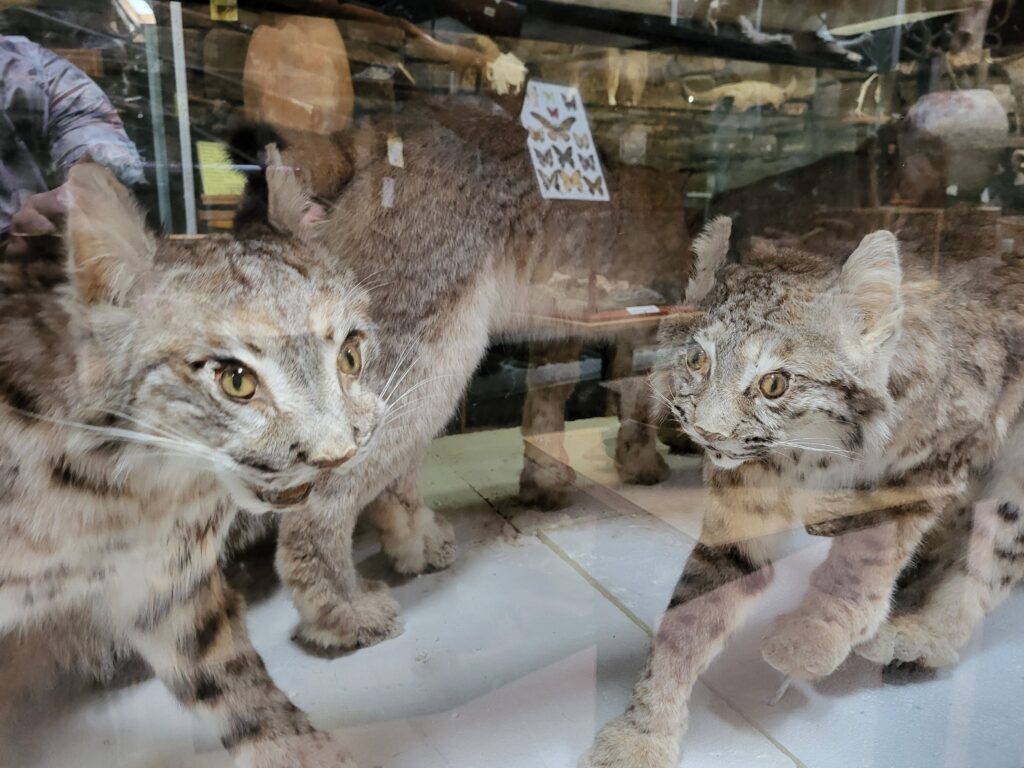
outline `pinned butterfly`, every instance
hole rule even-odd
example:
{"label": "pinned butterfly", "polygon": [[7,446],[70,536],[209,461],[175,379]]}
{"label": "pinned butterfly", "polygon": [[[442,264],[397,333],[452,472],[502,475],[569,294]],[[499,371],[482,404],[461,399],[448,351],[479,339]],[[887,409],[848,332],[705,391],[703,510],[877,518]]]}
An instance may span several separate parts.
{"label": "pinned butterfly", "polygon": [[543,198],[594,201],[609,201],[608,189],[581,98],[576,88],[532,80],[528,84],[520,119],[527,132],[527,141],[540,192]]}

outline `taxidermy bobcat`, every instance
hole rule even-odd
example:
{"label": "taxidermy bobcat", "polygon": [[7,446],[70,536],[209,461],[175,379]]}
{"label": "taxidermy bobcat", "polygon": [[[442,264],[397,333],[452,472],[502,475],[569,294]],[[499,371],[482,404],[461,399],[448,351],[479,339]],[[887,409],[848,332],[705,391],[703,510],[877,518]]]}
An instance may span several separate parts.
{"label": "taxidermy bobcat", "polygon": [[[449,565],[455,556],[452,527],[420,501],[414,472],[423,448],[445,427],[491,338],[506,332],[528,333],[527,311],[545,311],[531,299],[530,285],[544,282],[562,260],[609,253],[616,226],[607,206],[543,200],[526,152],[525,131],[515,118],[491,105],[468,101],[406,108],[406,113],[363,121],[337,141],[352,175],[336,197],[325,220],[311,227],[315,237],[367,287],[376,335],[376,365],[366,370],[365,384],[386,399],[390,412],[377,440],[354,475],[318,482],[308,509],[282,518],[277,551],[277,568],[292,594],[301,618],[295,639],[325,653],[373,644],[399,632],[398,605],[384,590],[358,579],[351,556],[351,533],[361,509],[381,531],[382,547],[398,572],[412,574]],[[295,143],[281,154],[315,178],[318,169],[302,159],[302,144]],[[388,163],[388,136],[402,139],[403,168]]]}
{"label": "taxidermy bobcat", "polygon": [[[217,565],[218,552],[239,504],[254,512],[302,507],[316,478],[332,469],[341,476],[362,458],[381,419],[383,404],[360,381],[360,367],[375,365],[366,294],[326,261],[315,246],[277,235],[250,242],[225,238],[159,241],[152,237],[128,192],[102,167],[84,163],[71,171],[66,262],[33,260],[2,265],[0,303],[0,634],[44,624],[75,635],[105,630],[95,645],[112,645],[140,654],[184,705],[215,717],[222,741],[240,764],[269,768],[352,765],[327,734],[318,733],[273,682],[247,636],[242,599],[228,587]],[[304,212],[289,216],[275,203],[276,220],[300,226]],[[75,637],[72,644],[87,648],[91,638]]]}
{"label": "taxidermy bobcat", "polygon": [[744,264],[726,263],[731,223],[725,218],[714,221],[695,244],[697,260],[686,298],[707,310],[695,324],[668,324],[662,330],[662,359],[653,380],[655,389],[688,436],[706,449],[705,480],[708,494],[703,532],[675,589],[626,713],[605,726],[581,765],[621,768],[669,768],[677,765],[679,732],[687,719],[687,701],[693,685],[771,579],[778,534],[800,524],[847,526],[811,579],[810,589],[798,611],[778,619],[762,650],[766,661],[788,675],[814,680],[832,672],[853,650],[876,662],[911,661],[933,666],[952,663],[976,624],[1024,574],[1024,315],[1024,263],[985,258],[947,265],[937,277],[908,267],[904,275],[893,234],[882,231],[866,236],[840,270],[805,254],[759,245]]}

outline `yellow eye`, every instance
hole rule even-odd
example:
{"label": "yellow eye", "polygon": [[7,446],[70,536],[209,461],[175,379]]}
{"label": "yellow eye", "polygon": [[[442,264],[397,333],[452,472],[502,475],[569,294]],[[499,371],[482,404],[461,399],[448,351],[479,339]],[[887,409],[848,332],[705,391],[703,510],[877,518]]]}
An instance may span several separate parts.
{"label": "yellow eye", "polygon": [[782,373],[775,372],[767,374],[761,378],[759,385],[760,390],[765,397],[770,399],[774,399],[779,397],[787,391],[789,383],[788,377]]}
{"label": "yellow eye", "polygon": [[219,377],[220,386],[224,393],[233,399],[248,400],[254,396],[258,385],[258,379],[254,373],[245,366],[237,363],[231,363],[226,365],[220,370]]}
{"label": "yellow eye", "polygon": [[338,365],[340,373],[347,376],[355,376],[360,373],[362,364],[361,355],[358,336],[347,339],[343,346],[339,355]]}
{"label": "yellow eye", "polygon": [[686,362],[691,371],[701,371],[707,367],[708,359],[707,355],[703,349],[698,344],[693,344],[688,350],[686,354]]}

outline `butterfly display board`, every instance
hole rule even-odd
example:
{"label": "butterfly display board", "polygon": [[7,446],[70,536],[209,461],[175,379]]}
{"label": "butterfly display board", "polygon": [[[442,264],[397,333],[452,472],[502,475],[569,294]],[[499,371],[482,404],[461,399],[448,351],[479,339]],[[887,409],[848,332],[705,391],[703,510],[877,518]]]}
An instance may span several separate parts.
{"label": "butterfly display board", "polygon": [[528,83],[520,120],[528,132],[527,140],[529,152],[542,196],[547,199],[594,201],[606,201],[610,199],[607,185],[578,88],[532,80]]}

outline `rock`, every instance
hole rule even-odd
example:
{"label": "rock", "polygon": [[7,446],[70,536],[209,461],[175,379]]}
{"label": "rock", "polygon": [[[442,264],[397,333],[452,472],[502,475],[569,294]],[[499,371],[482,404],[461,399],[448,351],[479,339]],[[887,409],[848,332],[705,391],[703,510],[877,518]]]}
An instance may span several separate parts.
{"label": "rock", "polygon": [[928,187],[929,197],[933,194],[932,186],[946,188],[955,187],[959,197],[976,197],[989,185],[1000,155],[1005,148],[1009,131],[1009,123],[1006,110],[990,90],[974,90],[935,92],[922,96],[909,111],[904,121],[901,134],[901,159],[907,160],[918,154],[918,162],[912,163],[914,178],[901,179],[901,193],[907,187],[906,198],[913,199],[922,194],[922,184]]}

